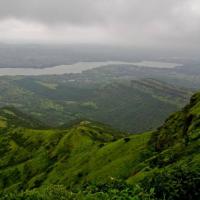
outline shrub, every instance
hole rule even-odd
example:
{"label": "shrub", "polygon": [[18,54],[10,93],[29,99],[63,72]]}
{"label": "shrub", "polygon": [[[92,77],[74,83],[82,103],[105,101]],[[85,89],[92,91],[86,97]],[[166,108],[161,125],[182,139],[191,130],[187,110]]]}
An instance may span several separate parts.
{"label": "shrub", "polygon": [[155,196],[157,199],[176,200],[199,200],[200,198],[200,173],[198,169],[199,168],[185,167],[176,167],[176,168],[165,170],[163,170],[159,172],[153,173],[150,177],[146,177],[142,182],[142,186],[148,191],[152,186],[155,188]]}
{"label": "shrub", "polygon": [[128,138],[124,138],[124,140],[126,143],[130,141],[130,138],[126,137]]}

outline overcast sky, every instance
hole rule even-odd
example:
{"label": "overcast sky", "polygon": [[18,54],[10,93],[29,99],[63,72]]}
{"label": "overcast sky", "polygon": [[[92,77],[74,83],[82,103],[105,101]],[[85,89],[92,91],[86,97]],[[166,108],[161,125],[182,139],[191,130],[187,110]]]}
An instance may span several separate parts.
{"label": "overcast sky", "polygon": [[42,42],[61,43],[83,43],[102,44],[127,45],[143,47],[163,47],[172,46],[175,48],[198,48],[200,41],[200,0],[0,0],[0,42],[34,42],[38,43]]}

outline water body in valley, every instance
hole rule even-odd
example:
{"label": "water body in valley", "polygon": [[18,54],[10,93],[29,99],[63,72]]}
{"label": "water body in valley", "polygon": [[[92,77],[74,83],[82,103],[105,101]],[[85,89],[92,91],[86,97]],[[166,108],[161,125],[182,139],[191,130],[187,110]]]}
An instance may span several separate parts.
{"label": "water body in valley", "polygon": [[105,62],[79,62],[74,64],[66,65],[62,65],[51,67],[43,68],[37,69],[39,68],[0,68],[0,76],[13,76],[20,75],[29,76],[48,75],[58,75],[74,73],[80,73],[86,70],[109,65],[131,65],[135,66],[142,67],[161,68],[159,69],[166,68],[174,68],[178,66],[183,66],[180,64],[175,63],[159,62],[150,61],[132,62],[110,61],[107,61]]}

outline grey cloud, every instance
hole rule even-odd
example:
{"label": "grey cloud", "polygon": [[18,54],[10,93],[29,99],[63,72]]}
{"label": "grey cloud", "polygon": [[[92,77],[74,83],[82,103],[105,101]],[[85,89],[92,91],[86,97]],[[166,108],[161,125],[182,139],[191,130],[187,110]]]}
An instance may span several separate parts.
{"label": "grey cloud", "polygon": [[[99,6],[98,1],[92,0],[15,0],[17,1],[9,0],[0,0],[0,18],[4,18],[11,17],[22,19],[34,20],[49,24],[56,23],[68,23],[83,24],[92,23],[96,21],[101,21],[102,19],[98,12]],[[101,3],[100,7],[103,4]]]}
{"label": "grey cloud", "polygon": [[[66,41],[79,42],[83,40],[88,42],[107,43],[142,46],[161,46],[170,45],[182,47],[196,47],[200,41],[199,37],[200,33],[200,0],[13,0],[0,0],[0,31],[4,32],[5,37],[0,35],[0,40],[11,37],[12,40],[22,39],[23,37],[35,40],[41,36],[41,41],[46,35],[49,41]],[[9,19],[13,19],[23,23],[17,30],[17,24],[14,31],[9,26]],[[37,38],[33,38],[35,33],[34,26],[37,31],[40,26],[45,26],[37,32]],[[7,29],[10,34],[5,35]],[[31,29],[29,23],[33,24]],[[16,33],[16,39],[13,33]],[[8,23],[5,25],[6,19]]]}

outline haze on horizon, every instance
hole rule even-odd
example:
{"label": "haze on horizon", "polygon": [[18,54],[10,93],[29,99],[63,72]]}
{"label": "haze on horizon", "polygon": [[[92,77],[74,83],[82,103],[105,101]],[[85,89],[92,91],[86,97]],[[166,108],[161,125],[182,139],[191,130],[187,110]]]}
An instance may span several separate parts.
{"label": "haze on horizon", "polygon": [[39,0],[0,0],[0,42],[11,43],[33,43],[66,44],[89,44],[112,45],[130,46],[144,48],[160,48],[189,49],[198,50],[200,41],[200,0],[120,0]]}

